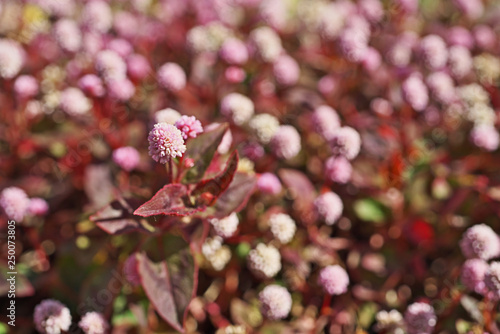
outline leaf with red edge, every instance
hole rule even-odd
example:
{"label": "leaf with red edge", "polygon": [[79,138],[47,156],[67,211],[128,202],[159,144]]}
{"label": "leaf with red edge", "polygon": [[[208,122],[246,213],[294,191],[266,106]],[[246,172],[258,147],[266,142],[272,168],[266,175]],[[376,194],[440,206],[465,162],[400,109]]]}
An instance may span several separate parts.
{"label": "leaf with red edge", "polygon": [[184,183],[191,184],[196,183],[202,179],[213,158],[216,151],[224,135],[228,128],[228,124],[224,123],[217,127],[215,130],[203,133],[195,138],[189,140],[186,145],[187,147],[183,158],[188,158],[194,160],[194,165],[186,173],[182,181]]}
{"label": "leaf with red edge", "polygon": [[179,321],[175,305],[175,301],[170,278],[167,266],[165,262],[163,262],[156,264],[150,261],[145,254],[137,254],[138,270],[142,286],[146,294],[160,316],[166,321],[175,329],[183,333],[182,325]]}
{"label": "leaf with red edge", "polygon": [[159,263],[154,263],[143,253],[137,254],[138,266],[138,270],[142,286],[146,294],[160,316],[177,331],[184,332],[183,326],[187,313],[189,304],[194,296],[197,287],[198,269],[193,258],[190,253],[188,248],[184,248],[170,256],[167,260]]}
{"label": "leaf with red edge", "polygon": [[301,220],[307,223],[311,223],[314,219],[314,215],[312,213],[312,208],[315,197],[315,188],[307,176],[303,173],[299,171],[291,169],[281,169],[278,173],[280,177],[290,192],[295,202],[294,204],[294,208],[300,216]]}
{"label": "leaf with red edge", "polygon": [[257,181],[256,177],[254,175],[250,175],[246,173],[235,173],[233,180],[226,191],[219,197],[213,208],[210,208],[209,215],[219,218],[222,218],[227,216],[233,212],[238,212],[244,208],[255,189]]}
{"label": "leaf with red edge", "polygon": [[145,203],[136,210],[133,214],[145,217],[156,215],[163,215],[186,216],[196,213],[204,209],[204,207],[186,207],[186,202],[189,206],[189,202],[186,185],[178,184],[168,184],[158,191],[149,201]]}
{"label": "leaf with red edge", "polygon": [[154,232],[154,228],[146,220],[133,215],[133,208],[138,206],[131,199],[127,200],[123,198],[119,198],[98,211],[94,215],[90,216],[90,220],[95,222],[97,226],[109,234],[118,234],[127,233],[135,231],[139,231]]}
{"label": "leaf with red edge", "polygon": [[199,206],[201,204],[212,205],[217,199],[229,186],[232,181],[237,169],[239,160],[237,151],[233,152],[228,161],[224,170],[218,175],[214,178],[206,180],[201,181],[191,193],[191,196],[196,198],[196,202]]}

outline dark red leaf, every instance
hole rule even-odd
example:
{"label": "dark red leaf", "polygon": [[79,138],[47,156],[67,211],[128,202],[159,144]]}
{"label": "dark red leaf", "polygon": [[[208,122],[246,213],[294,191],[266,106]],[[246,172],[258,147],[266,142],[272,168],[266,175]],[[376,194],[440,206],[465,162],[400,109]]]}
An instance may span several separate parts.
{"label": "dark red leaf", "polygon": [[185,202],[188,202],[187,190],[186,186],[179,184],[168,184],[158,191],[152,198],[137,209],[133,214],[145,217],[156,215],[164,215],[185,216],[190,215],[203,210],[203,207],[187,207]]}
{"label": "dark red leaf", "polygon": [[146,220],[133,215],[133,207],[136,206],[131,200],[126,200],[122,198],[119,198],[95,213],[94,215],[90,216],[90,220],[94,221],[99,228],[110,234],[119,234],[137,231],[141,231],[153,232],[154,229]]}
{"label": "dark red leaf", "polygon": [[227,216],[233,212],[237,212],[241,210],[245,207],[248,200],[253,193],[256,185],[257,180],[255,176],[244,173],[235,173],[233,180],[226,191],[220,196],[215,205],[208,213],[209,215],[220,218]]}
{"label": "dark red leaf", "polygon": [[307,176],[303,173],[299,171],[290,169],[281,169],[278,173],[280,177],[290,192],[295,201],[294,208],[302,221],[310,224],[314,218],[312,211],[312,207],[315,196],[315,188]]}
{"label": "dark red leaf", "polygon": [[166,262],[163,262],[156,264],[150,261],[145,254],[137,254],[138,268],[142,286],[146,294],[160,316],[175,329],[181,332],[184,332],[181,324],[178,319],[174,296]]}
{"label": "dark red leaf", "polygon": [[228,123],[223,123],[214,130],[209,132],[206,132],[188,141],[186,151],[184,157],[192,160],[195,164],[186,173],[182,182],[190,184],[196,183],[202,179],[206,170],[210,164],[217,149],[224,135],[228,128]]}
{"label": "dark red leaf", "polygon": [[238,154],[235,150],[226,164],[226,168],[218,175],[214,178],[206,180],[201,181],[191,193],[192,196],[196,197],[196,203],[199,205],[212,205],[217,199],[229,186],[236,172],[238,164]]}
{"label": "dark red leaf", "polygon": [[147,256],[143,253],[137,254],[138,266],[138,271],[144,291],[160,316],[173,327],[177,331],[184,332],[183,326],[187,313],[189,304],[194,296],[197,287],[198,273],[198,268],[188,248],[183,248],[169,257],[167,260],[156,264],[149,260]]}

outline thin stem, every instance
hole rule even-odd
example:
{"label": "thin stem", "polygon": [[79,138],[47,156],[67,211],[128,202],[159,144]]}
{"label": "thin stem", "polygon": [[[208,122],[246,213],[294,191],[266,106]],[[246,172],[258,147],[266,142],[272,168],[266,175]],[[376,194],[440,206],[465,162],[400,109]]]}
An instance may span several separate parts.
{"label": "thin stem", "polygon": [[174,183],[173,170],[173,165],[171,157],[168,161],[168,171],[169,179],[170,183]]}

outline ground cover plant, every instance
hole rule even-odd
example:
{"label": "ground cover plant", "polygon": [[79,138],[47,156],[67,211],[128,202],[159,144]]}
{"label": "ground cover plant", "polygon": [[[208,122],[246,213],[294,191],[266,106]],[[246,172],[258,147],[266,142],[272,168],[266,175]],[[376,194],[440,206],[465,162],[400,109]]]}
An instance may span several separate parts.
{"label": "ground cover plant", "polygon": [[6,0],[0,2],[0,248],[0,332],[14,333],[377,333],[412,334],[453,333],[468,334],[499,333],[500,265],[500,168],[498,118],[500,106],[500,2],[491,0]]}

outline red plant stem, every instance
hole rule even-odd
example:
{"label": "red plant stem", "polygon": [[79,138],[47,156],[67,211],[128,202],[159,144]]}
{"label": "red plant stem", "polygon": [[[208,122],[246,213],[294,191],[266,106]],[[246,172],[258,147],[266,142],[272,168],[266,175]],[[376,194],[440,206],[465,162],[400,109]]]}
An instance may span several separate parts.
{"label": "red plant stem", "polygon": [[167,167],[168,169],[169,183],[174,183],[173,170],[173,165],[171,157],[168,161],[168,167]]}
{"label": "red plant stem", "polygon": [[325,294],[324,296],[323,303],[321,309],[321,315],[330,315],[332,311],[331,307],[330,307],[332,296],[329,294]]}
{"label": "red plant stem", "polygon": [[178,165],[177,177],[176,175],[175,183],[180,183],[181,175],[182,177],[183,167],[184,167],[183,164],[184,156],[183,154],[180,158],[177,167]]}

